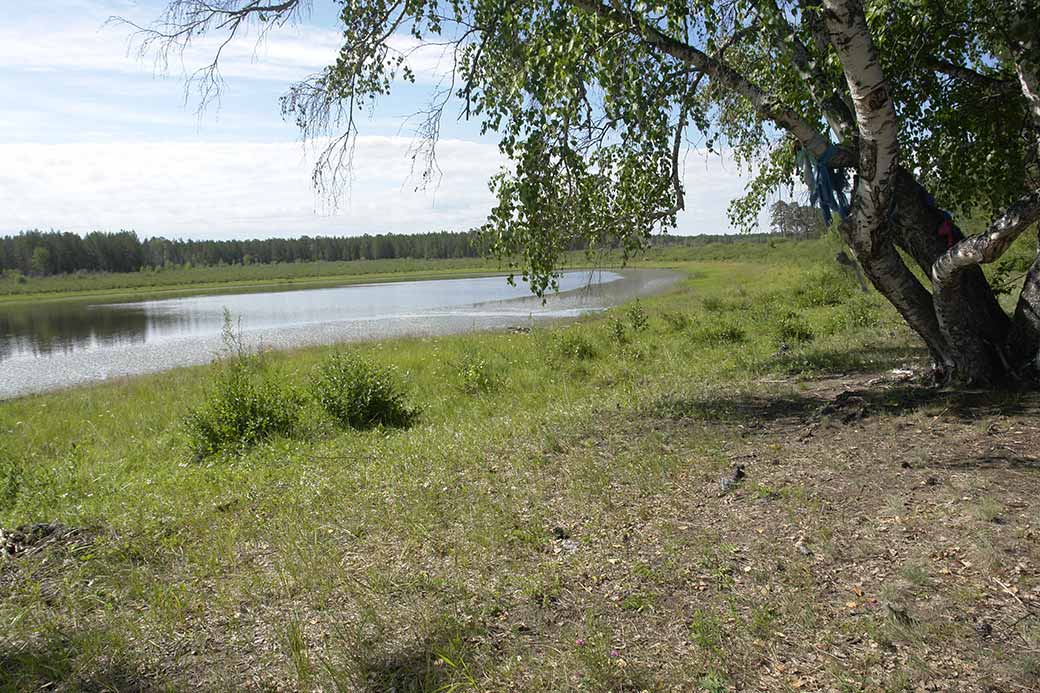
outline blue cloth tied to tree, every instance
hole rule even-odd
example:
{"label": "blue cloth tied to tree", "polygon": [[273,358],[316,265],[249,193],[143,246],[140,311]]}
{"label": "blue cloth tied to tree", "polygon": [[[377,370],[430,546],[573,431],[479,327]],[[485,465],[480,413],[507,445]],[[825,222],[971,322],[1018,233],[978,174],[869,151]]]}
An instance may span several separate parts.
{"label": "blue cloth tied to tree", "polygon": [[847,179],[842,171],[830,168],[827,164],[837,151],[833,144],[829,144],[826,150],[817,160],[806,150],[802,149],[812,170],[807,177],[806,183],[810,189],[810,204],[819,206],[821,210],[825,224],[830,225],[832,220],[832,212],[837,212],[842,219],[848,218],[850,211],[849,201],[845,191],[848,185]]}

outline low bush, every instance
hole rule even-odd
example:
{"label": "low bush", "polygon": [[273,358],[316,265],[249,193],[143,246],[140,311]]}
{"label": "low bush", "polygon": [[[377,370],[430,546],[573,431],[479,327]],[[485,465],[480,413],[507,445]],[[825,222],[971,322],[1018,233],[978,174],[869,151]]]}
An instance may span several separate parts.
{"label": "low bush", "polygon": [[475,395],[487,393],[495,389],[498,384],[498,379],[491,364],[485,358],[475,353],[467,353],[453,365],[455,370],[460,389],[467,394]]}
{"label": "low bush", "polygon": [[240,354],[224,362],[204,404],[190,412],[184,422],[191,448],[197,460],[222,452],[240,452],[275,435],[290,436],[297,424],[303,401],[298,393],[279,379],[265,364],[261,355]]}
{"label": "low bush", "polygon": [[700,326],[692,332],[692,337],[695,341],[712,345],[742,343],[746,341],[746,334],[743,328],[737,325],[727,322],[716,322],[712,324]]}
{"label": "low bush", "polygon": [[791,311],[787,311],[779,314],[774,320],[772,332],[777,346],[809,342],[814,341],[815,335],[811,329],[798,314]]}
{"label": "low bush", "polygon": [[701,301],[704,309],[708,312],[723,312],[729,309],[726,303],[721,297],[715,296],[706,296]]}
{"label": "low bush", "polygon": [[628,343],[627,327],[624,322],[617,316],[611,318],[608,324],[609,335],[612,342],[619,346]]}
{"label": "low bush", "polygon": [[638,332],[646,330],[649,324],[649,319],[648,315],[637,299],[632,306],[628,309],[626,313],[629,323],[634,331]]}
{"label": "low bush", "polygon": [[0,454],[0,512],[13,508],[19,494],[25,472],[23,466],[16,463],[14,459],[4,454]]}
{"label": "low bush", "polygon": [[420,412],[408,405],[393,369],[375,366],[350,353],[338,352],[328,357],[318,368],[316,376],[311,385],[311,393],[316,402],[334,419],[342,426],[363,430],[378,426],[397,427],[409,427],[415,420]]}
{"label": "low bush", "polygon": [[793,291],[796,304],[803,308],[823,306],[832,306],[842,304],[854,295],[856,289],[850,278],[837,271],[829,269],[807,273]]}
{"label": "low bush", "polygon": [[762,300],[761,295],[756,295],[754,301],[742,287],[738,287],[735,291],[724,297],[720,296],[706,296],[701,299],[701,304],[704,310],[709,313],[720,313],[739,312],[746,311],[751,309]]}
{"label": "low bush", "polygon": [[560,357],[581,360],[589,360],[597,357],[597,351],[591,340],[583,334],[573,329],[553,334],[551,338],[551,347],[553,352]]}
{"label": "low bush", "polygon": [[666,311],[661,313],[661,317],[671,331],[678,332],[684,331],[690,327],[691,323],[690,316],[686,313],[675,311]]}
{"label": "low bush", "polygon": [[868,295],[861,294],[849,300],[843,308],[841,319],[844,327],[848,329],[858,329],[876,327],[881,321],[881,315],[879,307]]}

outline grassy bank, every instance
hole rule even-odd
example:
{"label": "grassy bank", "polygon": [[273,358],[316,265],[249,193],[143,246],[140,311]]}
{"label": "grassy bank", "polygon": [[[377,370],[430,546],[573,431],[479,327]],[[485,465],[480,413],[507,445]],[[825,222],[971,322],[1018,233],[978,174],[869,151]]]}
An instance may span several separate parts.
{"label": "grassy bank", "polygon": [[723,247],[665,252],[646,261],[682,268],[689,277],[670,293],[576,323],[531,331],[388,341],[349,347],[364,362],[392,368],[419,417],[409,428],[342,429],[305,393],[332,347],[266,355],[272,379],[299,392],[304,414],[290,435],[272,438],[242,453],[196,459],[183,421],[206,400],[221,366],[201,367],[0,403],[0,527],[59,522],[0,563],[0,688],[118,689],[527,690],[900,690],[923,686],[1025,690],[1037,683],[1040,624],[1029,614],[1038,590],[1036,402],[1027,395],[975,402],[968,393],[930,391],[889,370],[923,363],[920,349],[890,309],[830,266],[834,248],[822,242],[758,248]]}
{"label": "grassy bank", "polygon": [[470,276],[501,271],[496,262],[482,259],[434,260],[395,259],[329,262],[285,263],[162,269],[127,273],[102,273],[45,277],[22,277],[0,276],[0,305],[9,302],[23,302],[71,298],[116,298],[128,295],[182,295],[220,290],[246,290],[283,286],[313,286],[412,279],[429,279]]}
{"label": "grassy bank", "polygon": [[[228,291],[251,291],[275,288],[315,288],[325,286],[411,280],[454,278],[506,273],[507,265],[490,258],[472,258],[429,260],[403,259],[260,264],[148,270],[128,273],[90,273],[44,277],[30,277],[0,274],[0,305],[37,303],[56,300],[116,300],[127,297],[169,297]],[[751,262],[776,250],[767,243],[738,242],[711,244],[696,250],[680,247],[653,249],[637,257],[638,263],[653,264],[683,262],[693,253],[704,259],[733,259],[740,255]],[[583,252],[571,252],[566,255],[565,267],[606,267],[621,266],[621,256],[607,252],[590,256]]]}

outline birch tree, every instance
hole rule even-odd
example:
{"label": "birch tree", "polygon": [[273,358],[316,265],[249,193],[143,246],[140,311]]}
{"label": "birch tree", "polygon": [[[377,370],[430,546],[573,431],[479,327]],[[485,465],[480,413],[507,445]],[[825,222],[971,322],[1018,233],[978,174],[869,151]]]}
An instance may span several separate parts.
{"label": "birch tree", "polygon": [[[577,239],[639,248],[652,232],[672,228],[685,203],[680,160],[691,141],[710,151],[724,152],[755,173],[746,195],[730,204],[731,219],[746,226],[776,190],[801,178],[806,163],[831,189],[848,180],[849,206],[837,205],[841,233],[872,283],[927,345],[939,374],[985,384],[1034,381],[1040,366],[1040,258],[1031,265],[1013,313],[1002,309],[981,270],[1040,218],[1040,20],[1036,0],[556,0],[339,0],[344,42],[336,61],[314,77],[289,87],[281,108],[307,138],[329,138],[313,174],[316,186],[327,193],[342,181],[363,108],[414,76],[400,47],[402,36],[444,47],[453,67],[445,85],[433,90],[417,127],[416,160],[432,171],[441,119],[455,109],[499,136],[499,147],[513,164],[490,182],[497,199],[484,228],[500,254],[514,258],[537,292],[553,288],[561,253]],[[141,48],[165,56],[208,34],[228,40],[251,26],[264,34],[300,17],[305,0],[173,0],[154,25],[138,28]],[[962,238],[955,219],[979,211],[991,215],[991,224],[978,236]],[[205,99],[219,83],[219,55],[196,76]]]}

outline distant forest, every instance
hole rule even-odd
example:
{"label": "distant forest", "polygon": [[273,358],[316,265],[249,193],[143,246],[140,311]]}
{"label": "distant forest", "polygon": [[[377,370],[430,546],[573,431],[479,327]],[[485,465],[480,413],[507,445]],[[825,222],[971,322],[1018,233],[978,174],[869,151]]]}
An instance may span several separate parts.
{"label": "distant forest", "polygon": [[[97,231],[84,236],[69,232],[32,230],[0,238],[0,272],[15,272],[31,276],[45,276],[87,272],[128,272],[169,267],[196,267],[241,264],[263,264],[293,262],[370,260],[403,258],[418,259],[446,259],[482,257],[486,251],[477,232],[435,232],[409,235],[393,234],[346,237],[312,237],[239,240],[174,240],[158,237],[141,240],[134,231],[104,232]],[[651,243],[656,246],[697,244],[737,240],[732,236],[656,236]],[[766,234],[737,237],[744,240],[765,240]],[[576,243],[570,250],[583,250],[584,246]]]}
{"label": "distant forest", "polygon": [[436,232],[411,235],[368,235],[353,237],[312,237],[239,240],[172,240],[160,237],[140,239],[134,231],[93,232],[85,236],[67,232],[31,230],[0,238],[0,270],[21,272],[26,275],[42,276],[80,272],[132,272],[151,268],[294,262],[408,258],[438,259],[476,257],[482,253],[476,232]]}

